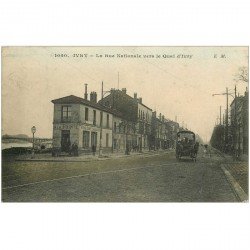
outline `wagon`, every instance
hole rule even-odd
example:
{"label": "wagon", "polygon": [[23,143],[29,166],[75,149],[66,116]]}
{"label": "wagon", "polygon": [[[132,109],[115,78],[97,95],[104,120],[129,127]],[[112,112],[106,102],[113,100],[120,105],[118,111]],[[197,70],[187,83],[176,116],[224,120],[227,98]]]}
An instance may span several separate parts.
{"label": "wagon", "polygon": [[199,143],[197,142],[196,141],[195,133],[191,131],[180,131],[177,133],[176,150],[176,157],[179,161],[182,157],[189,157],[193,160],[196,161],[198,149],[199,147]]}

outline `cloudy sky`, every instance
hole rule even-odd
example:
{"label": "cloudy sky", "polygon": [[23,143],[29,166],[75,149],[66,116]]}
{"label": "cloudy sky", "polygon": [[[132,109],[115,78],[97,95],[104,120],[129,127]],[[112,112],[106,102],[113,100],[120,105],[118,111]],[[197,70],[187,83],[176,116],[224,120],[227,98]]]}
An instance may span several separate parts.
{"label": "cloudy sky", "polygon": [[[34,124],[37,128],[36,137],[52,137],[53,106],[51,100],[72,94],[83,98],[84,92],[84,84],[88,83],[88,92],[97,91],[99,100],[101,91],[101,82],[104,81],[104,91],[113,88],[127,88],[127,93],[132,96],[137,91],[138,97],[142,97],[143,103],[170,119],[174,120],[176,115],[179,123],[187,124],[188,128],[196,132],[205,140],[209,140],[219,112],[220,104],[223,111],[226,107],[226,96],[211,97],[213,93],[224,93],[227,86],[232,93],[235,83],[234,79],[240,66],[248,66],[248,47],[243,47],[3,47],[2,52],[2,134],[17,134],[21,133],[31,135],[30,129]],[[243,94],[247,86],[245,82],[237,82],[238,93]],[[118,71],[119,73],[119,85],[118,82]],[[229,97],[230,103],[233,98]],[[64,56],[54,56],[63,54]],[[136,57],[126,57],[131,55]]]}

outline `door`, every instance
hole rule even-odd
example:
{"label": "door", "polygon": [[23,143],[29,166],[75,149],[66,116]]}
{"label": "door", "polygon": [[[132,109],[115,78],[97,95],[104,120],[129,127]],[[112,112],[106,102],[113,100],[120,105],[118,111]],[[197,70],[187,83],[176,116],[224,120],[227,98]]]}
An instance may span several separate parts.
{"label": "door", "polygon": [[70,149],[71,144],[70,139],[70,130],[62,130],[61,133],[61,150],[64,152],[68,152]]}
{"label": "door", "polygon": [[91,132],[91,146],[95,146],[96,148],[97,144],[97,132]]}

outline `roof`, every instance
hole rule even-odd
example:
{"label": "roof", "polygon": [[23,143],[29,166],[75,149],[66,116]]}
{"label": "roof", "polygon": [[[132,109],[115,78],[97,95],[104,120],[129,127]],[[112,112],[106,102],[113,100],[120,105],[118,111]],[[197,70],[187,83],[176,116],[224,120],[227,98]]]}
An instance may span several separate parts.
{"label": "roof", "polygon": [[[122,94],[127,96],[128,97],[132,100],[136,100],[135,99],[126,93],[125,94],[122,90],[116,89],[111,90],[114,91],[122,93]],[[152,111],[153,110],[144,104],[139,102],[138,99],[140,98],[137,98],[137,103]],[[111,94],[110,92],[110,94],[103,98],[104,99],[109,98],[107,97],[111,95]]]}
{"label": "roof", "polygon": [[195,134],[194,132],[187,130],[182,130],[184,131],[180,131],[176,134],[184,133]]}
{"label": "roof", "polygon": [[243,102],[243,101],[245,97],[246,96],[236,96],[238,97],[234,98],[230,105],[231,108],[235,103],[235,99],[236,100],[238,104]]}
{"label": "roof", "polygon": [[54,104],[81,104],[92,107],[96,109],[98,109],[106,112],[109,113],[113,114],[119,117],[123,117],[122,116],[121,112],[117,111],[118,110],[111,109],[98,103],[95,103],[85,99],[73,95],[69,95],[69,96],[64,97],[52,100],[51,102]]}

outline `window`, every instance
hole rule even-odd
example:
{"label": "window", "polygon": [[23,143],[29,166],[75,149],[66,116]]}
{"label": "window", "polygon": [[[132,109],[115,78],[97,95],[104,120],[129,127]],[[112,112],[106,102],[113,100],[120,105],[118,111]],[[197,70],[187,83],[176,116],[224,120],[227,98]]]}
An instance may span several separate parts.
{"label": "window", "polygon": [[88,131],[83,131],[83,148],[89,148],[89,146],[90,132]]}
{"label": "window", "polygon": [[107,132],[106,137],[106,147],[109,147],[109,134]]}
{"label": "window", "polygon": [[107,128],[109,128],[109,114],[107,114]]}
{"label": "window", "polygon": [[85,121],[88,121],[88,108],[86,106],[85,111]]}
{"label": "window", "polygon": [[71,120],[71,106],[62,106],[61,116],[62,118],[62,122],[70,122]]}
{"label": "window", "polygon": [[93,110],[93,125],[96,125],[96,110]]}

